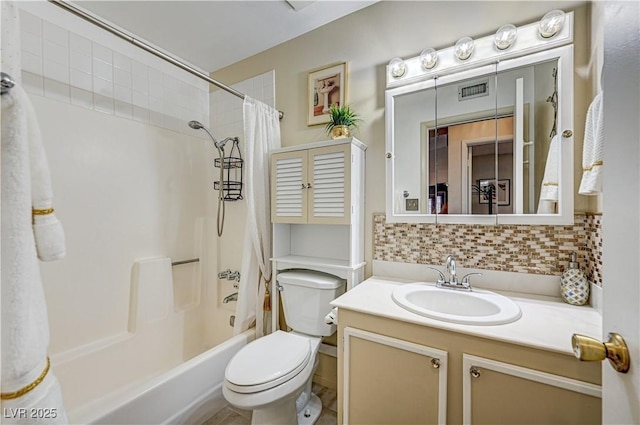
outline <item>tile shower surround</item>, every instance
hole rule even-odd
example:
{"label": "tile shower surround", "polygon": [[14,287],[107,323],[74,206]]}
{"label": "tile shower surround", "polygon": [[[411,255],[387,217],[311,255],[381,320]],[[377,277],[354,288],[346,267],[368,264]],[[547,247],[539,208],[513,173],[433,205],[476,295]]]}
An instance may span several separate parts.
{"label": "tile shower surround", "polygon": [[568,265],[571,252],[578,252],[578,261],[590,282],[602,287],[602,248],[601,215],[583,214],[575,214],[575,224],[562,226],[542,225],[490,225],[387,223],[384,214],[378,213],[373,216],[374,238],[373,260],[425,264],[442,264],[448,254],[454,254],[460,267],[486,269],[548,275],[561,275]]}
{"label": "tile shower surround", "polygon": [[168,64],[157,65],[159,60],[140,49],[129,55],[118,52],[118,46],[127,43],[118,39],[105,46],[91,39],[91,34],[81,34],[20,9],[20,29],[22,80],[25,89],[29,93],[120,117],[198,137],[207,137],[187,127],[186,122],[195,119],[209,125],[209,102],[208,84]]}

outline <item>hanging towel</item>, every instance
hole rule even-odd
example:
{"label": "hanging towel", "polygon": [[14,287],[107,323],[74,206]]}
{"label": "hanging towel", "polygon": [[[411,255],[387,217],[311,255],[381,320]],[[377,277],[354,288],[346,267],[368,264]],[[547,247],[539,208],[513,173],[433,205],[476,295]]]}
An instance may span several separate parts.
{"label": "hanging towel", "polygon": [[583,174],[579,190],[579,194],[584,195],[596,195],[602,192],[603,139],[603,91],[597,94],[589,107],[586,118],[583,151]]}
{"label": "hanging towel", "polygon": [[51,207],[51,191],[46,160],[35,121],[34,112],[28,97],[19,84],[1,97],[2,117],[1,144],[1,260],[2,347],[1,370],[1,398],[3,423],[22,424],[63,424],[68,422],[63,405],[60,386],[51,369],[47,353],[49,342],[49,332],[47,309],[37,256],[48,259],[59,258],[64,254],[64,235]]}
{"label": "hanging towel", "polygon": [[558,201],[559,187],[558,188],[559,176],[560,146],[560,139],[558,135],[555,135],[551,140],[549,147],[545,169],[540,194],[540,199],[537,212],[539,214],[551,214],[556,213],[556,205]]}

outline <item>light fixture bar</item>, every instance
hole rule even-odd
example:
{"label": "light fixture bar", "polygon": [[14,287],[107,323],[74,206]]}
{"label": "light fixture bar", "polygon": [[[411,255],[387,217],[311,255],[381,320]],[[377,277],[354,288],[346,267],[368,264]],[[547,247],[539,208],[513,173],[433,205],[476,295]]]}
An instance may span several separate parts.
{"label": "light fixture bar", "polygon": [[558,33],[549,38],[543,38],[539,33],[539,21],[519,27],[517,27],[517,38],[510,48],[501,50],[496,47],[494,34],[475,40],[475,50],[472,56],[466,60],[462,61],[455,56],[454,46],[437,51],[438,63],[431,69],[425,69],[419,56],[404,60],[406,69],[402,77],[394,77],[388,65],[386,71],[386,88],[393,88],[416,82],[427,80],[436,77],[458,72],[503,60],[526,55],[572,43],[573,39],[573,32],[574,12],[568,12],[563,27]]}

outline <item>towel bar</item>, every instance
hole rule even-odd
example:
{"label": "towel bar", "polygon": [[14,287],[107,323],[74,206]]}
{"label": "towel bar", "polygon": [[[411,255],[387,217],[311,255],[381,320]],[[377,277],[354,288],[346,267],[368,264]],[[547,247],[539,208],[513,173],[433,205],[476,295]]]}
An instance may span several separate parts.
{"label": "towel bar", "polygon": [[174,266],[186,264],[190,263],[199,262],[200,260],[199,258],[195,258],[193,259],[185,260],[172,262],[171,265]]}

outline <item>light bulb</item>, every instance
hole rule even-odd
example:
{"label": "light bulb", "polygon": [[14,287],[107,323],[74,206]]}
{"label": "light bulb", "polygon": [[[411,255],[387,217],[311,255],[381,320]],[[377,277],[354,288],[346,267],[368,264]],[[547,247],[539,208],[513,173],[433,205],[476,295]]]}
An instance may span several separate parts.
{"label": "light bulb", "polygon": [[388,67],[389,65],[391,75],[395,78],[399,78],[403,76],[405,74],[406,70],[406,65],[404,61],[400,58],[395,58],[390,61]]}
{"label": "light bulb", "polygon": [[421,52],[420,57],[420,62],[425,70],[434,68],[436,66],[438,59],[438,55],[435,49],[431,48],[427,48]]}
{"label": "light bulb", "polygon": [[539,34],[544,38],[549,38],[553,36],[559,32],[562,28],[564,24],[565,18],[565,13],[561,10],[552,10],[543,16],[539,24]]}
{"label": "light bulb", "polygon": [[498,29],[495,35],[494,41],[496,46],[499,50],[503,50],[508,49],[512,45],[515,40],[517,36],[517,30],[515,26],[511,24],[506,24]]}
{"label": "light bulb", "polygon": [[468,37],[463,37],[457,41],[455,45],[454,50],[456,57],[460,60],[467,60],[472,54],[474,50],[474,42],[472,38]]}

